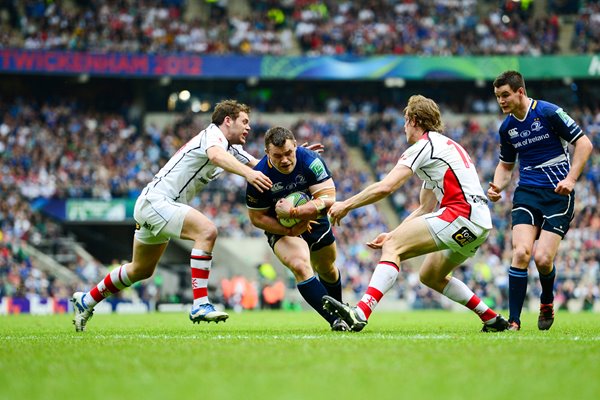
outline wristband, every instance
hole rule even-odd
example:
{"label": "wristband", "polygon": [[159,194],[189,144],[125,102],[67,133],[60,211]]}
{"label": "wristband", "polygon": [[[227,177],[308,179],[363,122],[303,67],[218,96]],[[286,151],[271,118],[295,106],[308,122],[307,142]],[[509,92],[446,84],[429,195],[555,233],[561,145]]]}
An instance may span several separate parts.
{"label": "wristband", "polygon": [[326,208],[325,203],[323,199],[321,198],[317,198],[310,201],[316,208],[318,213],[322,213],[320,212]]}

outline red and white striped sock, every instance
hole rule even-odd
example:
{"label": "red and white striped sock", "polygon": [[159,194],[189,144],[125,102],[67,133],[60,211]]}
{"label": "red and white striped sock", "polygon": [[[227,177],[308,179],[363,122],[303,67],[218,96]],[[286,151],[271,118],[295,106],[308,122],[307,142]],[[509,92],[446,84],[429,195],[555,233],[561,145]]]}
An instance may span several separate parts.
{"label": "red and white striped sock", "polygon": [[85,302],[88,307],[93,307],[106,298],[132,285],[132,283],[127,274],[125,264],[119,267],[114,269],[87,294]]}
{"label": "red and white striped sock", "polygon": [[193,306],[195,307],[209,302],[207,286],[212,262],[212,253],[193,248],[191,254],[190,260],[193,295]]}
{"label": "red and white striped sock", "polygon": [[443,291],[442,294],[454,301],[465,306],[476,313],[480,318],[484,322],[490,321],[498,315],[491,309],[461,281],[453,277],[452,277]]}
{"label": "red and white striped sock", "polygon": [[399,268],[395,263],[386,261],[380,261],[374,271],[366,291],[357,305],[358,308],[364,315],[365,320],[367,320],[383,296],[395,283],[399,272]]}

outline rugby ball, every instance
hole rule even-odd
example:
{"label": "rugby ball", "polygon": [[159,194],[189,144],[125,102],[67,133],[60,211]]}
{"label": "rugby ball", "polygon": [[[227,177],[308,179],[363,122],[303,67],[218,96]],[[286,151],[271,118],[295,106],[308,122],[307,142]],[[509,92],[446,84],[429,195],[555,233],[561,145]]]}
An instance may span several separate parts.
{"label": "rugby ball", "polygon": [[[307,203],[311,199],[306,193],[302,192],[294,192],[284,197],[289,201],[296,207]],[[289,218],[280,218],[279,220],[280,224],[286,227],[291,227],[295,225],[302,220],[299,219]]]}

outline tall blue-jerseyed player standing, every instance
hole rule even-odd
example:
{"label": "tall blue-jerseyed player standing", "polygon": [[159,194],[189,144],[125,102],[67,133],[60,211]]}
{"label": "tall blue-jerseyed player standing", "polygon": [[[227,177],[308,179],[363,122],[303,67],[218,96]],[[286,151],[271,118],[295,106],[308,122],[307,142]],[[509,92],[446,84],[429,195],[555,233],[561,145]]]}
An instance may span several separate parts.
{"label": "tall blue-jerseyed player standing", "polygon": [[[493,180],[489,185],[488,196],[494,202],[501,198],[501,193],[509,184],[515,164],[518,158],[520,178],[513,197],[512,220],[512,264],[509,270],[509,330],[519,330],[521,326],[520,315],[526,295],[528,267],[532,255],[539,274],[542,288],[538,324],[540,330],[549,330],[554,321],[553,290],[556,272],[554,261],[560,242],[567,232],[574,213],[574,187],[592,151],[592,144],[578,125],[561,107],[548,102],[527,97],[523,76],[518,71],[505,71],[494,80],[494,92],[503,113],[508,114],[500,128],[500,160],[496,168]],[[568,149],[569,144],[574,146],[573,156],[571,161]],[[533,249],[536,239],[538,243],[533,253]]]}
{"label": "tall blue-jerseyed player standing", "polygon": [[[247,186],[246,199],[250,219],[253,225],[265,231],[269,244],[280,261],[294,274],[300,294],[330,325],[333,330],[349,330],[348,326],[342,319],[334,317],[321,307],[321,298],[325,295],[329,295],[341,301],[341,282],[339,270],[335,267],[336,253],[335,239],[326,213],[335,200],[335,185],[330,172],[325,163],[316,152],[297,146],[293,133],[288,129],[281,127],[274,127],[265,132],[265,155],[254,168],[272,179],[273,184],[270,190],[261,192],[250,185]],[[294,192],[304,192],[311,199],[308,203],[294,207],[285,197]],[[292,218],[302,221],[291,227],[285,227],[279,222],[279,218]]]}

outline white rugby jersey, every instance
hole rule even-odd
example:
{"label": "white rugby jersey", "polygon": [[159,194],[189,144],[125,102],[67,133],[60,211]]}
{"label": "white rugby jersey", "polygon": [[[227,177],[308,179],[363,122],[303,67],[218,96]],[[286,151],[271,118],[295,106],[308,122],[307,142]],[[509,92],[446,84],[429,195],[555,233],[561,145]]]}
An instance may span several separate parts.
{"label": "white rugby jersey", "polygon": [[178,202],[189,204],[194,197],[211,181],[215,179],[223,172],[222,168],[211,163],[207,155],[207,149],[214,146],[218,146],[235,156],[237,160],[244,164],[248,164],[254,158],[239,145],[230,145],[223,133],[216,125],[211,123],[208,127],[194,137],[177,151],[155,176],[142,192],[141,196],[150,197],[156,195],[165,196]]}
{"label": "white rugby jersey", "polygon": [[424,188],[433,190],[440,204],[440,208],[446,208],[439,218],[451,222],[459,216],[463,216],[482,227],[488,229],[492,228],[490,211],[487,205],[487,199],[481,186],[477,172],[473,163],[464,148],[451,139],[437,132],[428,132],[423,135],[421,139],[408,148],[399,159],[398,164],[408,166],[423,182]]}

